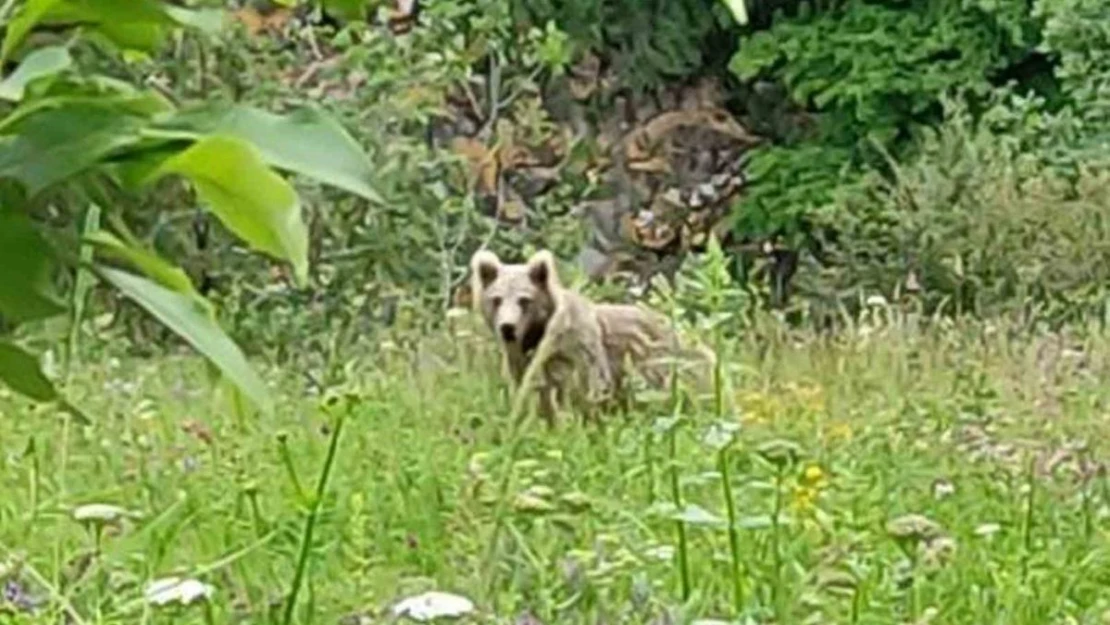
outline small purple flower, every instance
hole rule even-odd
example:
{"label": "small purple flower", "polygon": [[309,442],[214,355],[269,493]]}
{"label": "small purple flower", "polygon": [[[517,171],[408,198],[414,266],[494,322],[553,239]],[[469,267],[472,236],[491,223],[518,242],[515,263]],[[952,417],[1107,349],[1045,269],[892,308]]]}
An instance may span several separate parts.
{"label": "small purple flower", "polygon": [[31,597],[17,580],[9,579],[4,583],[2,595],[3,597],[3,602],[14,606],[17,610],[22,612],[33,613],[37,607],[38,601]]}

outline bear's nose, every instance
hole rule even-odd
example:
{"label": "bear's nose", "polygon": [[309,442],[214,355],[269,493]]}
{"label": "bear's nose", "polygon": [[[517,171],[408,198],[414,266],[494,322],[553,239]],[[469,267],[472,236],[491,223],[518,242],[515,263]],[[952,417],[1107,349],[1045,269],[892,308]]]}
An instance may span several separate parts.
{"label": "bear's nose", "polygon": [[502,324],[499,329],[502,339],[506,342],[513,342],[516,340],[516,336],[515,327],[510,324]]}

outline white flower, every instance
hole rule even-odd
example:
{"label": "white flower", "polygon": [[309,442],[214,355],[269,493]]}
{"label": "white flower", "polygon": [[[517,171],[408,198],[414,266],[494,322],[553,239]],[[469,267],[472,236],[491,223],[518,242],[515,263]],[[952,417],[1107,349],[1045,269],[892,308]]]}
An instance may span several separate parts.
{"label": "white flower", "polygon": [[933,494],[936,499],[940,500],[952,495],[956,492],[956,487],[951,481],[941,478],[933,482]]}
{"label": "white flower", "polygon": [[977,527],[974,531],[976,535],[984,537],[990,537],[1001,530],[1001,526],[996,523],[986,523]]}
{"label": "white flower", "polygon": [[94,504],[81,505],[73,510],[73,518],[79,522],[110,523],[117,521],[130,514],[126,509],[110,504]]}
{"label": "white flower", "polygon": [[663,561],[669,561],[673,559],[675,551],[673,546],[667,545],[660,545],[649,548],[644,552],[646,556]]}
{"label": "white flower", "polygon": [[146,600],[150,603],[160,606],[175,602],[185,605],[191,604],[198,599],[208,599],[214,592],[214,587],[194,579],[183,579],[175,577],[167,577],[150,582],[146,587],[144,593]]}
{"label": "white flower", "polygon": [[414,620],[424,622],[443,617],[456,618],[474,612],[474,604],[467,598],[453,594],[435,591],[431,591],[405,599],[395,605],[392,611],[395,617],[401,617],[406,616]]}

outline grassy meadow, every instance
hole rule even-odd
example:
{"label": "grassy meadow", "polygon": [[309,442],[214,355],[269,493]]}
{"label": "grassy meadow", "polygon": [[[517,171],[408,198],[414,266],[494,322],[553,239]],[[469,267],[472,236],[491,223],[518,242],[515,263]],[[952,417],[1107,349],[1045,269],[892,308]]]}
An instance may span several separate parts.
{"label": "grassy meadow", "polygon": [[[374,625],[414,620],[397,608],[434,590],[464,598],[462,625],[1110,625],[1110,489],[1104,463],[1110,426],[1110,160],[1110,1],[804,3],[697,0],[210,1],[0,0],[0,625]],[[669,301],[723,362],[714,396],[684,405],[665,392],[640,395],[636,409],[592,425],[568,415],[554,428],[513,408],[492,335],[468,313],[442,315],[480,247],[512,260],[545,248],[579,273],[559,280],[605,300],[659,295],[641,280],[696,270]],[[267,396],[230,341],[248,353],[276,404],[258,413],[211,372],[227,372],[259,404]]]}
{"label": "grassy meadow", "polygon": [[[461,594],[476,604],[468,623],[946,623],[987,624],[1101,623],[1110,616],[1110,546],[1106,533],[1110,496],[1099,456],[1107,425],[1107,342],[1096,334],[1019,336],[981,324],[919,329],[906,318],[875,317],[834,338],[758,329],[727,346],[726,416],[699,409],[673,419],[665,401],[608,421],[602,431],[567,419],[553,432],[535,420],[513,427],[492,343],[482,331],[387,340],[344,362],[341,384],[321,392],[292,366],[266,373],[280,401],[272,418],[243,415],[213,392],[203,362],[192,356],[88,358],[65,385],[70,396],[97,420],[87,428],[8,394],[2,398],[0,541],[7,611],[0,620],[15,623],[384,623],[397,600],[432,589]],[[209,600],[177,608],[153,606],[142,598],[147,582],[168,576],[193,577],[213,587]],[[73,518],[76,507],[92,503],[116,505],[128,512],[101,525]],[[299,586],[295,610],[287,610],[291,587]]]}

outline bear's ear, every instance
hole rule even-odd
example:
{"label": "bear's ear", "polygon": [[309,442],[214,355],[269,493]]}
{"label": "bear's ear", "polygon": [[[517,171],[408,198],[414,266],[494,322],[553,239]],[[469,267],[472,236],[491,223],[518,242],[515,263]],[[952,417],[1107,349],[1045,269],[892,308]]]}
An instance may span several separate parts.
{"label": "bear's ear", "polygon": [[558,283],[558,277],[554,257],[550,251],[546,250],[541,250],[533,255],[529,260],[527,264],[529,277],[537,287],[551,291]]}
{"label": "bear's ear", "polygon": [[482,288],[487,288],[497,277],[500,271],[501,263],[499,259],[493,252],[484,249],[476,252],[471,259],[471,270],[473,275],[477,277]]}

